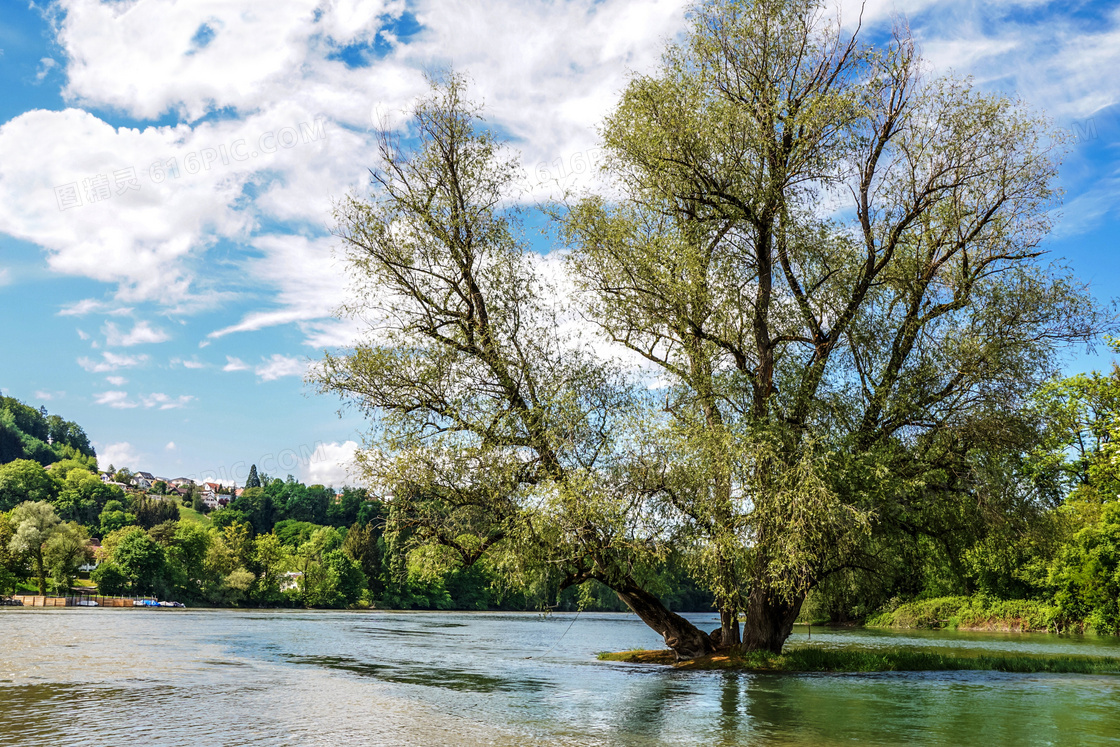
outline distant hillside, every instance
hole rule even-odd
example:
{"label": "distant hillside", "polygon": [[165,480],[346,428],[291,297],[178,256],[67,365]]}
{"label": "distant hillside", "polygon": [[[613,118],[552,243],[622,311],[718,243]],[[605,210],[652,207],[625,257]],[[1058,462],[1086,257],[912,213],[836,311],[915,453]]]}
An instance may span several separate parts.
{"label": "distant hillside", "polygon": [[0,465],[18,459],[28,459],[36,461],[45,466],[65,458],[96,458],[96,453],[82,427],[57,415],[50,415],[44,407],[36,409],[13,398],[0,396]]}

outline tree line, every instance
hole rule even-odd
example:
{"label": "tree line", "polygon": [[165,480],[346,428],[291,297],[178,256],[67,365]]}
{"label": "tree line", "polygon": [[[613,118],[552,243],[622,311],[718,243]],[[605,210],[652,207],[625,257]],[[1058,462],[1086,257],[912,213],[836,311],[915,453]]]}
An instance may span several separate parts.
{"label": "tree line", "polygon": [[33,408],[14,398],[0,396],[0,464],[19,459],[29,459],[45,465],[64,459],[75,459],[96,469],[96,453],[83,429],[78,424],[48,413],[45,407]]}
{"label": "tree line", "polygon": [[[400,609],[539,609],[544,607],[616,609],[620,606],[600,589],[573,591],[559,599],[555,588],[516,588],[502,583],[497,572],[483,564],[465,570],[433,567],[392,517],[392,506],[359,488],[345,488],[339,493],[320,485],[308,486],[289,476],[285,481],[251,472],[247,488],[226,507],[202,515],[185,513],[198,496],[153,497],[106,484],[76,461],[54,463],[49,470],[30,460],[16,460],[0,467],[0,594],[10,594],[29,580],[40,594],[67,591],[74,582],[81,564],[95,559],[90,537],[101,538],[95,557],[100,562],[91,575],[100,594],[153,595],[194,605],[306,606],[326,608],[360,606]],[[676,569],[665,569],[664,580],[679,606],[706,609],[711,600]]]}

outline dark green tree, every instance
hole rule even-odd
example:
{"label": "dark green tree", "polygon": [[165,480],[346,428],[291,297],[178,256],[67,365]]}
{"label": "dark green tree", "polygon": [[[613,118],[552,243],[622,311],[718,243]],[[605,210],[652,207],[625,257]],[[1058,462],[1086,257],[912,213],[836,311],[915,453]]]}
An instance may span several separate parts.
{"label": "dark green tree", "polygon": [[246,488],[240,496],[234,499],[229,505],[229,509],[240,511],[247,517],[256,534],[264,534],[271,532],[277,518],[277,512],[274,505],[272,496],[261,488]]}
{"label": "dark green tree", "polygon": [[137,523],[145,529],[150,529],[162,523],[179,520],[179,501],[142,497],[136,503],[134,511]]}
{"label": "dark green tree", "polygon": [[189,483],[188,490],[185,499],[193,510],[199,513],[206,513],[209,509],[203,501],[200,488],[195,483]]}
{"label": "dark green tree", "polygon": [[367,587],[374,597],[379,597],[384,590],[381,547],[380,546],[381,533],[373,523],[361,524],[355,523],[349,528],[341,549],[349,557],[358,563],[366,579]]}
{"label": "dark green tree", "polygon": [[251,526],[245,513],[236,509],[228,508],[225,508],[214,511],[209,515],[213,526],[222,529],[237,523],[243,523]]}
{"label": "dark green tree", "polygon": [[107,560],[100,563],[91,573],[91,579],[97,586],[98,594],[109,596],[124,594],[129,590],[129,577],[114,562]]}
{"label": "dark green tree", "polygon": [[251,467],[245,486],[246,489],[251,488],[261,488],[261,481],[258,475],[256,466],[254,463]]}
{"label": "dark green tree", "polygon": [[151,593],[161,584],[165,563],[165,554],[163,548],[142,529],[136,528],[129,531],[121,538],[113,549],[109,559],[123,574],[128,580],[130,589],[138,594]]}

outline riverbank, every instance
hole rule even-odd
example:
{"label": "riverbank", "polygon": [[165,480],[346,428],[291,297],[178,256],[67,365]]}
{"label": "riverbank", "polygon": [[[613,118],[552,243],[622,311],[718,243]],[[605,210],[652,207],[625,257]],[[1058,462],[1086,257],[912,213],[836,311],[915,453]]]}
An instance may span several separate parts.
{"label": "riverbank", "polygon": [[1071,627],[1083,633],[1085,625],[1059,625],[1058,612],[1054,606],[1036,600],[990,600],[977,596],[970,597],[960,596],[936,598],[906,603],[871,616],[863,624],[869,628],[922,629],[947,629],[967,631],[1030,632],[1066,632],[1065,627]]}
{"label": "riverbank", "polygon": [[905,648],[868,650],[806,646],[787,649],[781,656],[765,652],[730,652],[678,662],[671,650],[641,650],[598,653],[599,660],[628,663],[660,665],[686,670],[736,670],[765,673],[784,672],[852,672],[957,671],[965,670],[1034,673],[1120,674],[1120,658],[1108,657],[954,653],[929,652]]}

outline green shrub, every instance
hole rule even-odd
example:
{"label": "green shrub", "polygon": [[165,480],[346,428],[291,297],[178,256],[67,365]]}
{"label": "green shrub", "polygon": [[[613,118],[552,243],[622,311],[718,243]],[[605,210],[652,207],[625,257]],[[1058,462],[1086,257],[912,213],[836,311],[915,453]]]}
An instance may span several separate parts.
{"label": "green shrub", "polygon": [[943,597],[904,603],[891,610],[885,610],[869,617],[865,624],[870,627],[917,628],[921,629],[962,628],[1001,629],[1029,631],[1056,630],[1060,628],[1058,612],[1053,605],[1034,600],[993,600],[982,595]]}

